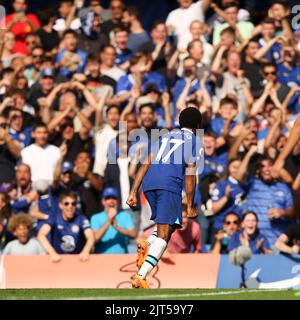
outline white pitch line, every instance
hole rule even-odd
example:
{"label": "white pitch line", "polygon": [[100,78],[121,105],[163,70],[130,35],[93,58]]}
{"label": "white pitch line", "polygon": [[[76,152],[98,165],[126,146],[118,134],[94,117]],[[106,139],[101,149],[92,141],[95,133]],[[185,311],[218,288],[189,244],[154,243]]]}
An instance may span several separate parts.
{"label": "white pitch line", "polygon": [[199,293],[183,294],[168,294],[146,295],[142,295],[138,297],[126,296],[113,296],[93,297],[67,298],[63,300],[115,300],[113,299],[122,300],[133,300],[152,299],[159,298],[157,299],[164,298],[194,297],[201,296],[212,296],[216,295],[216,296],[241,294],[242,293],[263,292],[269,292],[286,291],[282,289],[255,289],[253,290],[236,291],[216,292]]}

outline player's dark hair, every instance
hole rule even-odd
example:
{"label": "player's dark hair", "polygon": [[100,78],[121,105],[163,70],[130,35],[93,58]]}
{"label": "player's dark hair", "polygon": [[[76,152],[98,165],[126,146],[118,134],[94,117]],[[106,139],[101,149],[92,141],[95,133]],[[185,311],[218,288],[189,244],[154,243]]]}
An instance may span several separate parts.
{"label": "player's dark hair", "polygon": [[179,122],[180,128],[199,129],[203,128],[202,127],[202,117],[201,113],[198,109],[191,107],[185,109],[180,113],[179,118]]}

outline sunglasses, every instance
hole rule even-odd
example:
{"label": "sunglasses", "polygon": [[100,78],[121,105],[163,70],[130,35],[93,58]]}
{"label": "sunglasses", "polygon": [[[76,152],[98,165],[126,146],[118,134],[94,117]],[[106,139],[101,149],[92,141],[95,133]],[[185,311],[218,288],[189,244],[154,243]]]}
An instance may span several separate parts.
{"label": "sunglasses", "polygon": [[238,225],[238,221],[236,220],[234,221],[225,221],[225,224],[228,225],[233,224]]}
{"label": "sunglasses", "polygon": [[64,206],[69,206],[70,205],[74,207],[76,206],[76,202],[64,202],[64,204],[63,202]]}
{"label": "sunglasses", "polygon": [[267,72],[263,73],[266,75],[264,76],[272,75],[276,75],[276,74],[275,70],[274,72]]}
{"label": "sunglasses", "polygon": [[122,7],[120,6],[111,6],[110,9],[113,10],[122,10]]}
{"label": "sunglasses", "polygon": [[43,56],[41,55],[32,55],[32,58],[41,58]]}

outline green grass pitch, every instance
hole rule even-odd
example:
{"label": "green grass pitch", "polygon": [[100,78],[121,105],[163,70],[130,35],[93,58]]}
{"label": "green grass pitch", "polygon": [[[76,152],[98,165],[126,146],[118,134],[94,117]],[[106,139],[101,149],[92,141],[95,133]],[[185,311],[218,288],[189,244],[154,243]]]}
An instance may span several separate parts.
{"label": "green grass pitch", "polygon": [[13,290],[9,289],[0,290],[0,300],[20,300],[24,299],[29,300],[41,300],[45,299],[50,300],[120,300],[300,300],[300,292],[295,290],[274,290],[252,289],[230,289],[226,290],[216,289],[146,289],[17,289]]}

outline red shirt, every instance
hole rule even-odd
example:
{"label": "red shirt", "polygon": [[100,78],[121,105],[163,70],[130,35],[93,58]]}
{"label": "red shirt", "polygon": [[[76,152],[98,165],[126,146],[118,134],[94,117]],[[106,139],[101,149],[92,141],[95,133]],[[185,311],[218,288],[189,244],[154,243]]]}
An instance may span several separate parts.
{"label": "red shirt", "polygon": [[[18,22],[14,24],[13,24],[10,30],[15,36],[16,38],[16,43],[13,52],[18,53],[24,54],[25,55],[29,54],[29,53],[26,47],[25,41],[26,35],[33,32],[33,31],[29,23],[27,22]],[[35,14],[26,14],[26,16],[38,29],[41,26],[39,21]],[[7,26],[12,20],[15,14],[11,14],[7,16],[6,15],[5,22]]]}

